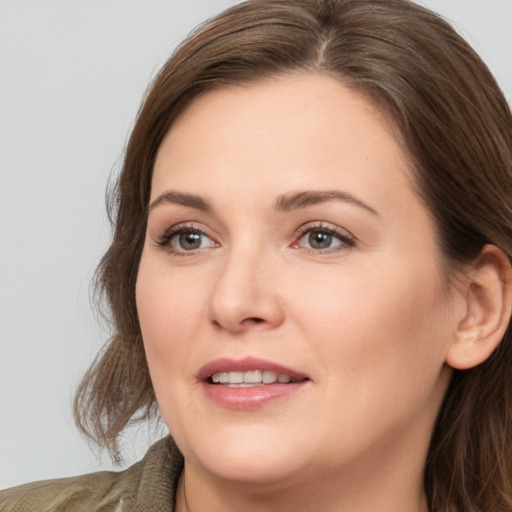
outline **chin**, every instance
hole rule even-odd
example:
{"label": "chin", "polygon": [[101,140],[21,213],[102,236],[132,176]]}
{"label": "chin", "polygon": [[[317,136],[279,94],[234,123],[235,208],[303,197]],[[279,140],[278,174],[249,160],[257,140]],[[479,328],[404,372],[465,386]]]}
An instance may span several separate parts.
{"label": "chin", "polygon": [[201,442],[195,442],[194,445],[183,446],[183,451],[187,461],[198,465],[216,478],[242,484],[269,484],[282,482],[287,480],[300,471],[301,462],[299,457],[302,452],[290,437],[276,432],[270,433],[264,428],[251,428],[247,426],[243,428],[227,429],[223,434],[217,431],[216,435],[200,436]]}
{"label": "chin", "polygon": [[269,458],[260,456],[251,458],[236,456],[222,456],[221,460],[211,461],[202,461],[204,469],[217,478],[226,481],[243,485],[251,485],[256,487],[263,485],[267,488],[271,485],[283,485],[295,475],[299,469],[294,464],[290,464],[291,460],[284,460],[278,457]]}

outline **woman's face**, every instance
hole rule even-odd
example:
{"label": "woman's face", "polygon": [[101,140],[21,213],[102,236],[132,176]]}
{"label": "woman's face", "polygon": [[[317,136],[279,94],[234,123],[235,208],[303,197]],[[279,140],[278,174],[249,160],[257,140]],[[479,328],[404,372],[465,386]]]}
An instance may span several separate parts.
{"label": "woman's face", "polygon": [[411,166],[383,117],[370,103],[327,76],[303,74],[283,77],[266,83],[211,91],[192,103],[167,134],[159,150],[154,170],[147,231],[137,282],[137,304],[150,372],[162,414],[190,469],[233,480],[265,482],[321,478],[350,469],[351,474],[421,470],[435,417],[446,389],[450,372],[443,361],[454,331],[456,302],[443,277],[432,220],[410,185]]}

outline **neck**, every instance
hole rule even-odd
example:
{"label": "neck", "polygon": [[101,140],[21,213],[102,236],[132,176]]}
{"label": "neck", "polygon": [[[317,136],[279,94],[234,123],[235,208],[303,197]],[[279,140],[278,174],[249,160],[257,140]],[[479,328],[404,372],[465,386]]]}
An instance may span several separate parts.
{"label": "neck", "polygon": [[353,470],[344,476],[340,472],[326,471],[321,475],[317,470],[314,475],[301,480],[289,479],[285,482],[260,484],[241,482],[226,482],[186,464],[179,482],[176,501],[176,512],[198,512],[206,510],[210,512],[264,512],[286,510],[297,512],[372,512],[428,512],[427,500],[423,488],[421,467],[415,477],[410,473],[394,471],[379,475],[375,472],[365,472],[364,476]]}

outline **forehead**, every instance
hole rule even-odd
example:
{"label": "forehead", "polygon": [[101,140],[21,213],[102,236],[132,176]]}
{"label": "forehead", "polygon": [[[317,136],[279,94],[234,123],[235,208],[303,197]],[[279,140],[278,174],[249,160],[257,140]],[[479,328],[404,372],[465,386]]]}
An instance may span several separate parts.
{"label": "forehead", "polygon": [[238,187],[239,192],[256,193],[260,188],[267,191],[271,182],[276,194],[295,189],[342,188],[350,192],[378,195],[384,200],[393,189],[410,188],[408,177],[410,163],[395,137],[391,124],[373,104],[332,77],[312,74],[298,74],[279,77],[262,83],[218,89],[207,93],[193,101],[175,122],[161,144],[155,164],[152,191],[153,198],[167,188],[182,188],[186,192],[200,191],[206,195],[217,192],[219,183],[229,188]]}

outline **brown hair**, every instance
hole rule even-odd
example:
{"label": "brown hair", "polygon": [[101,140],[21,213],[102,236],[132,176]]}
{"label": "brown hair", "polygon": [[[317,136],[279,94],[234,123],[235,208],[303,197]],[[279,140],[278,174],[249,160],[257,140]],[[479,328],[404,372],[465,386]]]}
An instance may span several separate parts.
{"label": "brown hair", "polygon": [[[123,166],[111,204],[114,230],[112,244],[99,265],[96,282],[111,308],[114,333],[105,349],[95,361],[81,383],[75,401],[75,413],[80,429],[116,454],[118,435],[129,422],[150,417],[156,412],[155,399],[144,354],[135,301],[135,282],[146,229],[146,217],[154,160],[162,139],[182,109],[205,91],[233,84],[249,83],[288,72],[300,70],[329,74],[370,99],[391,118],[412,161],[418,190],[436,220],[440,248],[445,260],[452,269],[474,257],[486,242],[496,245],[512,258],[512,117],[508,104],[487,67],[465,41],[442,18],[407,0],[253,0],[234,6],[199,29],[179,47],[155,79],[142,106],[127,147]],[[512,511],[512,334],[510,326],[499,348],[486,362],[468,371],[455,371],[434,430],[425,471],[425,486],[431,511]]]}

